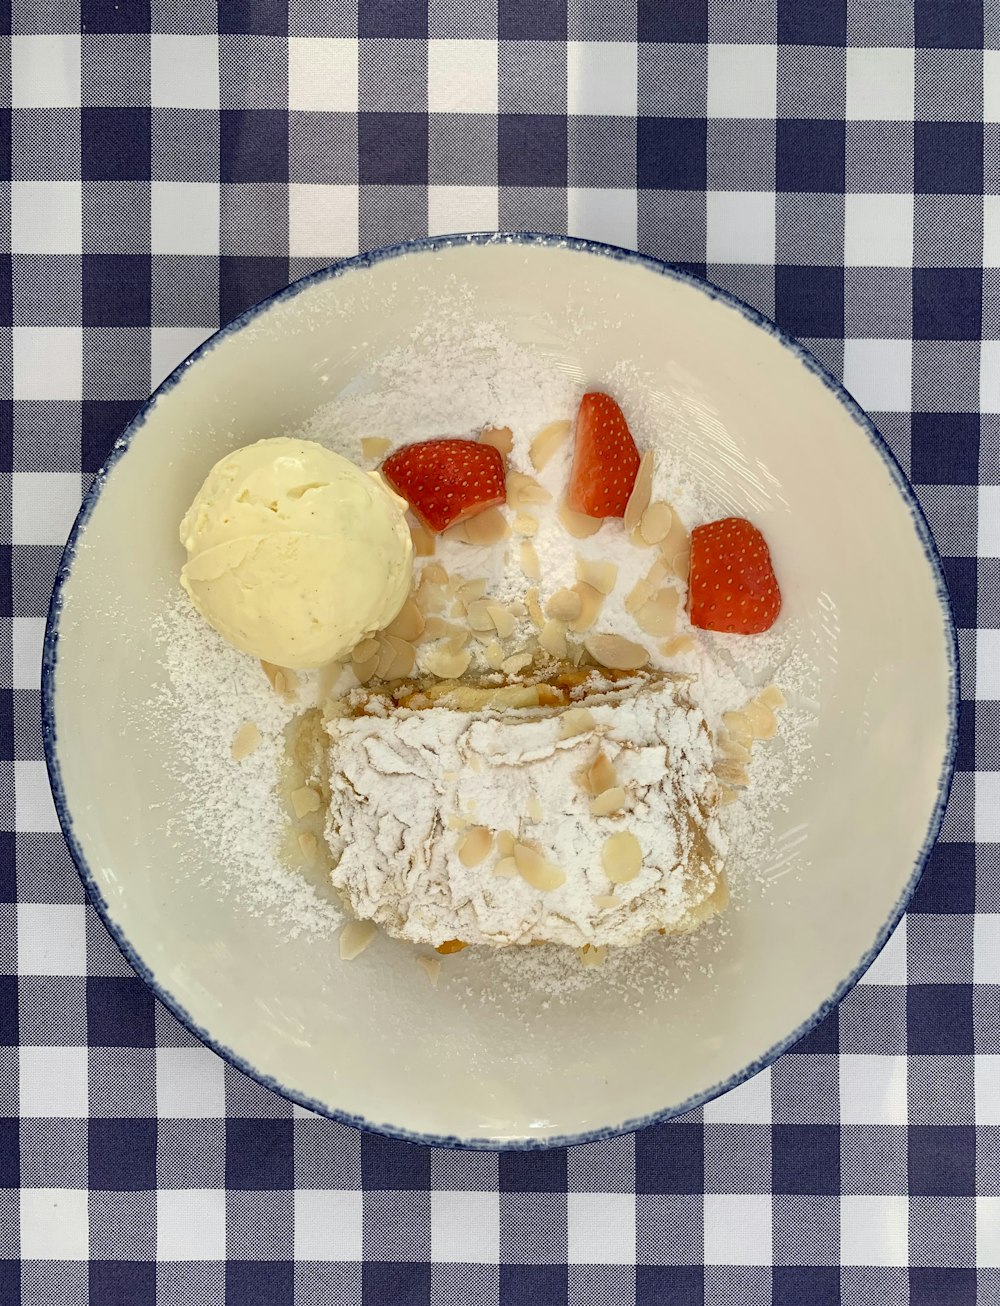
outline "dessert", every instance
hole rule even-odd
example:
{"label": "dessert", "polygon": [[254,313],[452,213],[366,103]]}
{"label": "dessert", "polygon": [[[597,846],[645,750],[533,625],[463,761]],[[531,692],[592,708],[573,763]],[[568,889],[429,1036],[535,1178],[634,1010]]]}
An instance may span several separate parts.
{"label": "dessert", "polygon": [[194,606],[225,639],[242,651],[280,667],[316,668],[348,654],[362,638],[392,622],[410,592],[413,546],[400,501],[378,478],[316,442],[285,438],[266,439],[228,454],[213,467],[180,525],[180,537],[188,556],[180,579]]}

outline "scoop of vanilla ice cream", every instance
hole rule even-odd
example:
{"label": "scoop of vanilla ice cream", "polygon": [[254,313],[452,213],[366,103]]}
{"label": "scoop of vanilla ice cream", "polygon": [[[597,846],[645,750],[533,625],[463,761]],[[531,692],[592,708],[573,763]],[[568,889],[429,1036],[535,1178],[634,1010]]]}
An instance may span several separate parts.
{"label": "scoop of vanilla ice cream", "polygon": [[411,591],[412,542],[404,514],[405,504],[378,478],[315,442],[282,437],[263,440],[228,454],[213,467],[180,525],[180,540],[189,555],[180,579],[195,607],[220,634],[241,651],[286,668],[314,668],[344,657],[363,637],[390,624]]}

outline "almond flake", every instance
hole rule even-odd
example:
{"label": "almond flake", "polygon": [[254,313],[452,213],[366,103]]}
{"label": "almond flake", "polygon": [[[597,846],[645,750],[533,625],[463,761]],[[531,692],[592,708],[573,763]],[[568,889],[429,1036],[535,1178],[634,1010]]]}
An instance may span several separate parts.
{"label": "almond flake", "polygon": [[488,603],[487,610],[496,630],[501,639],[507,639],[513,635],[516,626],[515,617],[503,606],[496,603]]}
{"label": "almond flake", "polygon": [[231,748],[231,755],[235,761],[241,761],[254,752],[261,743],[261,736],[258,728],[254,722],[246,721],[238,729],[232,741]]}
{"label": "almond flake", "polygon": [[589,584],[603,596],[609,595],[614,588],[618,572],[617,564],[585,559],[578,556],[576,562],[576,574],[579,581]]}
{"label": "almond flake", "polygon": [[495,627],[486,602],[482,599],[477,599],[468,606],[468,623],[473,631],[494,631]]}
{"label": "almond flake", "polygon": [[379,649],[379,641],[373,637],[368,637],[355,646],[351,653],[352,662],[357,663],[363,663],[378,655]]}
{"label": "almond flake", "polygon": [[510,530],[505,517],[499,509],[494,506],[467,519],[465,523],[468,539],[471,544],[482,547],[494,545],[509,536]]}
{"label": "almond flake", "polygon": [[455,542],[467,544],[471,543],[467,528],[467,522],[463,520],[443,530],[441,533],[442,538]]}
{"label": "almond flake", "polygon": [[425,583],[446,586],[449,582],[449,574],[441,563],[436,562],[425,565],[421,573],[421,583]]}
{"label": "almond flake", "polygon": [[432,557],[436,550],[436,538],[422,523],[410,522],[409,527],[415,557]]}
{"label": "almond flake", "polygon": [[455,596],[461,601],[467,605],[484,596],[487,588],[487,582],[485,578],[476,578],[464,581],[459,581],[455,589]]}
{"label": "almond flake", "polygon": [[530,587],[525,594],[525,601],[528,613],[534,625],[540,630],[544,625],[545,621],[539,602],[538,590],[534,587]]}
{"label": "almond flake", "polygon": [[663,502],[653,502],[647,508],[643,514],[639,524],[639,531],[646,542],[651,545],[659,544],[668,535],[673,519],[673,512],[670,506]]}
{"label": "almond flake", "polygon": [[514,860],[517,871],[526,882],[541,892],[550,892],[562,886],[565,882],[565,874],[556,866],[544,859],[537,851],[521,843],[514,843]]}
{"label": "almond flake", "polygon": [[664,588],[660,590],[644,603],[634,614],[636,622],[645,633],[655,636],[666,636],[674,632],[679,596],[677,590]]}
{"label": "almond flake", "polygon": [[741,796],[740,791],[726,784],[721,784],[719,806],[727,806],[739,801]]}
{"label": "almond flake", "polygon": [[387,670],[386,679],[395,680],[407,677],[412,673],[415,664],[416,654],[413,645],[395,635],[387,635],[387,641],[394,653],[393,659]]}
{"label": "almond flake", "polygon": [[442,613],[445,609],[446,603],[444,589],[436,583],[427,580],[425,575],[421,580],[414,595],[414,600],[419,610],[426,616]]}
{"label": "almond flake", "polygon": [[593,904],[599,909],[612,909],[621,905],[621,901],[614,896],[605,894],[603,895],[593,895]]}
{"label": "almond flake", "polygon": [[284,697],[293,693],[297,687],[298,681],[294,672],[260,659],[260,664],[274,692],[280,697]]}
{"label": "almond flake", "polygon": [[554,658],[564,659],[567,653],[566,628],[563,623],[549,618],[545,623],[539,635],[539,645]]}
{"label": "almond flake", "polygon": [[548,616],[560,621],[568,623],[579,617],[582,607],[582,600],[580,594],[567,588],[561,588],[553,593],[546,603],[545,610]]}
{"label": "almond flake", "polygon": [[732,739],[727,733],[719,737],[719,747],[725,758],[747,765],[751,761],[752,757],[750,748]]}
{"label": "almond flake", "polygon": [[361,954],[370,944],[374,938],[377,931],[375,924],[370,921],[350,920],[343,928],[340,935],[339,944],[340,956],[342,960],[351,961]]}
{"label": "almond flake", "polygon": [[562,500],[557,509],[557,515],[566,532],[574,538],[582,539],[593,535],[598,532],[603,524],[603,519],[590,517],[576,512]]}
{"label": "almond flake", "polygon": [[428,672],[442,680],[458,679],[467,670],[471,660],[471,653],[467,650],[454,650],[434,648],[425,653],[422,658],[422,665]]}
{"label": "almond flake", "polygon": [[513,856],[505,856],[498,860],[494,865],[492,869],[492,875],[502,878],[515,878],[518,874],[518,868]]}
{"label": "almond flake", "polygon": [[677,656],[694,651],[697,647],[695,640],[689,635],[680,635],[666,641],[661,646],[661,652],[668,657]]}
{"label": "almond flake", "polygon": [[572,428],[572,423],[566,419],[548,424],[540,430],[531,443],[529,453],[532,464],[536,471],[543,470],[555,453],[567,439]]}
{"label": "almond flake", "polygon": [[408,598],[394,619],[385,629],[385,633],[407,641],[418,640],[424,630],[425,621],[423,616],[412,598]]}
{"label": "almond flake", "polygon": [[758,698],[750,701],[743,710],[754,738],[760,740],[768,740],[774,738],[777,732],[777,719],[772,709]]}
{"label": "almond flake", "polygon": [[509,427],[487,427],[482,430],[479,436],[479,443],[489,445],[495,448],[504,456],[510,456],[513,446],[513,435]]}
{"label": "almond flake", "polygon": [[786,700],[784,694],[775,684],[763,689],[757,697],[759,702],[770,708],[773,711],[778,710],[786,706]]}
{"label": "almond flake", "polygon": [[516,675],[532,664],[533,658],[533,654],[525,651],[510,656],[504,659],[501,665],[501,670],[508,675]]}
{"label": "almond flake", "polygon": [[439,616],[431,616],[425,619],[424,629],[422,633],[422,641],[427,642],[442,638],[447,634],[451,628],[448,622]]}
{"label": "almond flake", "polygon": [[598,754],[587,773],[587,779],[590,792],[595,795],[599,795],[615,786],[618,782],[615,767],[603,752]]}
{"label": "almond flake", "polygon": [[581,951],[581,964],[585,967],[591,968],[602,965],[606,957],[607,951],[607,947],[603,945],[589,945],[585,945]]}
{"label": "almond flake", "polygon": [[520,565],[523,572],[527,579],[537,581],[541,580],[541,569],[537,553],[533,544],[528,539],[523,539],[519,545]]}
{"label": "almond flake", "polygon": [[528,797],[527,804],[527,809],[529,817],[535,823],[542,821],[544,814],[543,809],[537,796],[533,793]]}
{"label": "almond flake", "polygon": [[634,879],[639,874],[642,864],[642,849],[635,835],[628,831],[622,831],[611,836],[606,840],[602,849],[602,864],[606,875],[612,883],[626,883]]}
{"label": "almond flake", "polygon": [[639,580],[625,598],[624,605],[626,612],[633,615],[651,598],[655,591],[653,586],[646,577]]}
{"label": "almond flake", "polygon": [[362,663],[352,664],[352,669],[356,678],[360,684],[366,684],[376,673],[380,658],[380,654],[376,654],[375,656]]}
{"label": "almond flake", "polygon": [[636,670],[646,665],[649,660],[649,654],[645,648],[618,635],[612,634],[599,634],[588,637],[584,642],[585,648],[598,664],[610,669],[627,670]]}
{"label": "almond flake", "polygon": [[458,857],[464,867],[472,867],[480,864],[489,853],[493,843],[493,836],[490,830],[482,826],[474,826],[469,828],[458,844]]}
{"label": "almond flake", "polygon": [[625,789],[617,785],[606,790],[593,798],[590,803],[590,814],[595,817],[606,816],[618,811],[624,806],[626,799]]}
{"label": "almond flake", "polygon": [[563,712],[560,718],[560,726],[559,739],[568,739],[593,730],[596,726],[596,721],[589,709],[581,707],[570,708]]}
{"label": "almond flake", "polygon": [[672,518],[669,531],[659,543],[660,552],[667,563],[676,574],[680,574],[677,566],[682,565],[681,556],[685,553],[689,553],[690,543],[688,533],[676,511],[672,511]]}
{"label": "almond flake", "polygon": [[515,838],[512,832],[508,830],[500,830],[496,836],[496,842],[498,851],[502,857],[512,857],[515,842]]}
{"label": "almond flake", "polygon": [[722,760],[716,763],[715,772],[718,778],[732,786],[745,788],[749,782],[745,767],[741,763],[730,760]]}
{"label": "almond flake", "polygon": [[504,658],[502,647],[494,638],[488,642],[484,648],[483,655],[487,663],[493,671],[498,671],[502,669]]}
{"label": "almond flake", "polygon": [[751,746],[753,739],[753,733],[747,716],[742,712],[729,711],[722,714],[722,720],[730,739],[748,750]]}
{"label": "almond flake", "polygon": [[308,859],[312,859],[316,854],[318,850],[318,841],[315,835],[308,833],[300,833],[297,840],[301,853]]}
{"label": "almond flake", "polygon": [[520,472],[510,471],[507,476],[506,481],[507,499],[512,508],[519,509],[532,504],[541,504],[548,503],[551,499],[552,495],[532,477]]}
{"label": "almond flake", "polygon": [[638,549],[647,549],[653,547],[647,541],[642,534],[639,526],[636,526],[629,534],[629,538],[632,545]]}
{"label": "almond flake", "polygon": [[376,675],[381,679],[388,679],[390,670],[396,655],[396,651],[387,639],[380,639]]}
{"label": "almond flake", "polygon": [[513,529],[514,533],[526,537],[533,537],[537,533],[539,525],[538,519],[530,514],[522,512],[518,512],[515,517],[513,523]]}
{"label": "almond flake", "polygon": [[572,586],[573,592],[580,596],[581,606],[579,615],[569,623],[569,628],[575,633],[584,633],[592,628],[597,620],[604,603],[604,596],[593,586],[586,582],[578,581]]}
{"label": "almond flake", "polygon": [[654,463],[653,450],[647,450],[642,454],[631,494],[627,503],[624,515],[624,526],[626,531],[631,533],[638,525],[650,501]]}
{"label": "almond flake", "polygon": [[436,988],[438,983],[441,969],[441,962],[438,956],[424,954],[419,954],[416,959],[417,963],[426,973],[432,986]]}
{"label": "almond flake", "polygon": [[391,446],[391,441],[385,438],[367,437],[360,440],[362,455],[365,460],[372,461],[378,461],[382,459]]}
{"label": "almond flake", "polygon": [[295,816],[298,820],[320,809],[322,802],[320,794],[314,789],[309,786],[303,786],[291,792],[289,796]]}

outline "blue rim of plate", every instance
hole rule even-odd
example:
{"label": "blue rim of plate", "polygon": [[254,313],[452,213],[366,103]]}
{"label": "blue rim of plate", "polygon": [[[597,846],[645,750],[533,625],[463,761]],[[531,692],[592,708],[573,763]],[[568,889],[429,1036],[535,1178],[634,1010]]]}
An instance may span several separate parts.
{"label": "blue rim of plate", "polygon": [[[955,770],[958,730],[958,646],[955,622],[938,550],[924,512],[889,446],[849,392],[796,340],[754,308],[707,281],[647,255],[586,239],[531,232],[483,232],[435,236],[367,252],[315,271],[254,305],[203,342],[161,383],[115,443],[107,461],[95,475],[73,525],[57,571],[47,617],[42,654],[41,712],[44,752],[57,815],[68,847],[91,903],[128,962],[164,1006],[203,1043],[243,1073],[297,1105],[349,1126],[420,1145],[487,1150],[544,1150],[602,1140],[655,1125],[688,1112],[751,1079],[814,1029],[850,991],[876,958],[900,920],[924,870],[941,827]],[[289,300],[318,283],[406,255],[432,253],[449,247],[513,245],[561,248],[638,266],[686,285],[731,308],[782,344],[828,389],[872,443],[907,506],[934,581],[941,608],[949,662],[948,707],[949,727],[937,798],[924,841],[905,888],[872,945],[849,974],[809,1018],[740,1071],[684,1101],[648,1115],[572,1135],[512,1139],[470,1139],[414,1132],[386,1122],[379,1123],[329,1106],[284,1085],[260,1071],[205,1030],[155,978],[115,920],[95,880],[75,831],[61,776],[55,722],[55,681],[60,618],[65,587],[70,579],[74,555],[106,481],[159,400],[180,382],[188,369],[229,335],[241,330],[274,305]]]}

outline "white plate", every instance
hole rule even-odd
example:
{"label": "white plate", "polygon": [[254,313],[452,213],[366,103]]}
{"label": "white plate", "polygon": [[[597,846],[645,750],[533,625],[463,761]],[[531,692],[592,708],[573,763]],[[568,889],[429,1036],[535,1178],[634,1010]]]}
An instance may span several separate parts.
{"label": "white plate", "polygon": [[[805,352],[757,315],[705,285],[635,254],[553,237],[446,237],[355,259],[291,287],[219,333],[173,374],[135,421],[91,489],[62,562],[47,633],[44,684],[46,750],[60,819],[92,899],[130,960],[168,1006],[224,1057],[301,1104],[400,1136],[494,1146],[544,1146],[631,1128],[689,1108],[750,1076],[811,1027],[865,970],[904,908],[940,824],[953,764],[956,704],[955,638],[938,562],[926,523],[890,454],[858,407]],[[164,678],[151,626],[176,587],[180,556],[175,527],[209,465],[227,449],[299,424],[389,345],[407,335],[446,288],[463,290],[475,314],[506,323],[513,336],[554,353],[592,385],[624,358],[650,379],[645,397],[684,438],[699,475],[726,507],[753,511],[779,560],[788,612],[819,639],[825,661],[812,774],[795,792],[783,828],[803,827],[808,869],[732,917],[732,932],[708,977],[695,972],[679,993],[634,1006],[598,988],[530,1013],[462,999],[457,989],[414,982],[412,955],[386,941],[345,966],[328,943],[290,943],[263,919],[222,901],[200,876],[178,873],[179,854],[196,863],[205,850],[175,846],[179,793],[163,762],[171,743],[142,709]]]}

